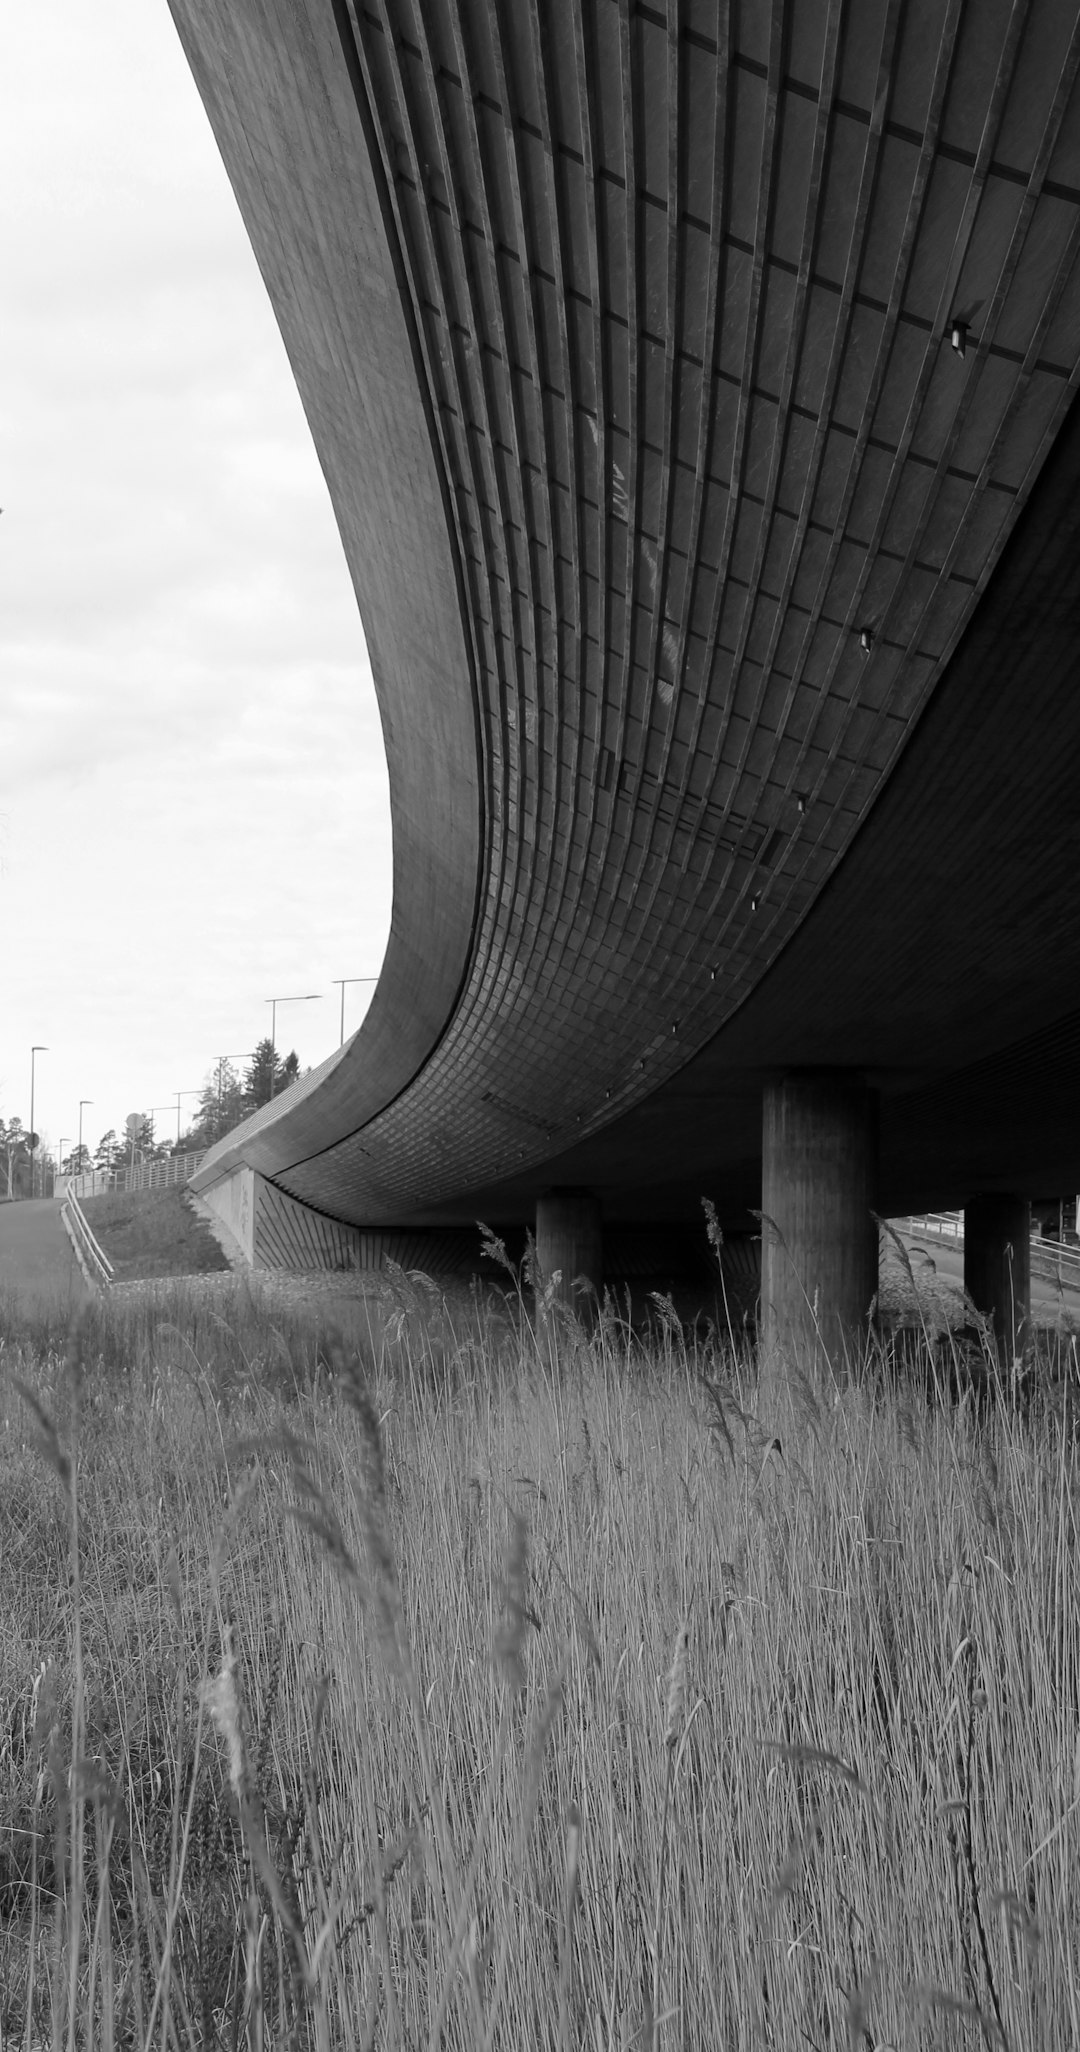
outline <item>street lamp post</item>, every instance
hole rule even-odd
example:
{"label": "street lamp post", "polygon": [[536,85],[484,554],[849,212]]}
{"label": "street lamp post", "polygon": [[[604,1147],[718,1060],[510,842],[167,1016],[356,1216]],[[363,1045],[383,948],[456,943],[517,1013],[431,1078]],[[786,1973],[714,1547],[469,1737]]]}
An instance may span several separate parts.
{"label": "street lamp post", "polygon": [[35,1065],[37,1052],[50,1051],[45,1044],[33,1044],[31,1051],[30,1133],[30,1180],[31,1186],[30,1195],[32,1200],[35,1193],[35,1158],[36,1135],[34,1122],[35,1114]]}
{"label": "street lamp post", "polygon": [[201,1095],[200,1089],[190,1087],[176,1092],[177,1140],[177,1148],[179,1148],[181,1133],[181,1108],[180,1101],[183,1094]]}
{"label": "street lamp post", "polygon": [[341,986],[341,1013],[339,1045],[343,1045],[345,1034],[344,1030],[345,1016],[345,988],[346,984],[358,983],[373,984],[378,982],[378,976],[366,976],[331,979],[333,983]]}
{"label": "street lamp post", "polygon": [[82,1169],[81,1157],[82,1149],[83,1112],[84,1107],[93,1104],[94,1100],[79,1100],[78,1140],[78,1157],[80,1173]]}
{"label": "street lamp post", "polygon": [[[174,1107],[171,1099],[168,1104],[150,1107],[148,1114],[150,1125],[150,1139],[151,1151],[155,1146],[154,1123],[154,1113],[158,1110],[166,1110],[171,1113]],[[153,1187],[153,1162],[150,1162],[149,1167],[151,1182],[149,1187]]]}
{"label": "street lamp post", "polygon": [[270,1071],[270,1098],[272,1099],[275,1093],[276,1039],[276,1008],[279,1003],[316,1001],[322,997],[322,992],[313,994],[303,994],[299,996],[277,997],[265,1001],[270,1003],[272,1008],[271,1056]]}

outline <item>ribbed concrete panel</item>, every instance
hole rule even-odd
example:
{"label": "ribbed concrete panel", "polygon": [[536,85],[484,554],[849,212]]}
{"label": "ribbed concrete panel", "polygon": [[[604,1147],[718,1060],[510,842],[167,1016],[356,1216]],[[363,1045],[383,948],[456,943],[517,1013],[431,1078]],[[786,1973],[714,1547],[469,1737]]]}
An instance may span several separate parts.
{"label": "ribbed concrete panel", "polygon": [[314,1211],[271,1184],[259,1179],[254,1238],[256,1266],[275,1270],[308,1271],[349,1271],[375,1275],[386,1270],[389,1262],[408,1272],[418,1270],[442,1282],[465,1281],[480,1270],[481,1247],[479,1230],[364,1231]]}
{"label": "ribbed concrete panel", "polygon": [[[1080,364],[1080,39],[1073,7],[997,0],[818,0],[751,8],[615,6],[611,0],[222,0],[175,6],[305,394],[367,621],[402,797],[394,803],[401,913],[376,1015],[326,1081],[225,1151],[265,1167],[295,1196],[357,1222],[396,1219],[497,1186],[601,1132],[665,1086],[748,1003],[838,873],[959,645],[1068,409]],[[480,852],[467,952],[444,944],[437,890],[460,911],[467,865],[463,805]],[[403,1061],[390,1029],[407,1018],[427,934],[443,949],[423,1025]],[[452,636],[453,717],[436,679],[440,620]],[[371,354],[400,405],[378,407],[364,388]],[[405,531],[419,490],[428,541]],[[449,767],[432,763],[431,706]],[[401,541],[421,596],[408,604]],[[476,727],[466,738],[465,673]]]}
{"label": "ribbed concrete panel", "polygon": [[296,1270],[350,1270],[359,1266],[359,1236],[356,1229],[326,1217],[294,1201],[261,1178],[258,1183],[254,1233],[254,1266],[261,1268]]}

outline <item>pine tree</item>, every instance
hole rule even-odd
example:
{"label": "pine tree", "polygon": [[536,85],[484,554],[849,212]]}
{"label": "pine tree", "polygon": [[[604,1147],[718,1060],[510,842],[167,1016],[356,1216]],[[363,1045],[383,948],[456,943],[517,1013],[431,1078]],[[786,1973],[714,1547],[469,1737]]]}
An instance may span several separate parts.
{"label": "pine tree", "polygon": [[8,1122],[0,1120],[0,1159],[6,1182],[6,1196],[12,1199],[16,1193],[16,1170],[27,1159],[30,1136],[23,1127],[21,1119],[14,1115]]}
{"label": "pine tree", "polygon": [[191,1137],[196,1148],[204,1148],[213,1145],[241,1121],[250,1107],[245,1102],[244,1089],[239,1074],[227,1058],[221,1057],[207,1075],[201,1095]]}
{"label": "pine tree", "polygon": [[244,1077],[244,1091],[249,1109],[257,1109],[275,1097],[299,1076],[299,1058],[294,1050],[284,1059],[274,1049],[270,1038],[266,1037],[257,1045]]}
{"label": "pine tree", "polygon": [[118,1157],[122,1160],[123,1150],[118,1140],[115,1129],[109,1129],[100,1139],[94,1154],[93,1165],[97,1171],[108,1171],[115,1165]]}

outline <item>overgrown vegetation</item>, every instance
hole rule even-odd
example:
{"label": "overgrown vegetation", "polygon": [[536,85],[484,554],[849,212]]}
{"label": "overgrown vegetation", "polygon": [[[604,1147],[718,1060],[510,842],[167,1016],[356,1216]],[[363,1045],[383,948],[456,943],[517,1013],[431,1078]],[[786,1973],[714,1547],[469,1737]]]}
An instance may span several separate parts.
{"label": "overgrown vegetation", "polygon": [[0,1347],[0,1531],[8,1628],[0,1645],[0,2045],[484,2047],[1048,2047],[1080,2042],[1080,1550],[1070,1355],[1052,1393],[947,1404],[892,1372],[880,1356],[841,1391],[791,1377],[784,1418],[759,1428],[751,1369],[716,1335],[688,1336],[662,1302],[648,1345],[609,1307],[590,1336],[548,1303],[534,1329],[522,1303],[445,1299],[403,1276],[332,1345],[237,1289],[209,1310],[189,1291],[152,1306],[99,1305],[63,1353],[56,1333],[8,1325]]}

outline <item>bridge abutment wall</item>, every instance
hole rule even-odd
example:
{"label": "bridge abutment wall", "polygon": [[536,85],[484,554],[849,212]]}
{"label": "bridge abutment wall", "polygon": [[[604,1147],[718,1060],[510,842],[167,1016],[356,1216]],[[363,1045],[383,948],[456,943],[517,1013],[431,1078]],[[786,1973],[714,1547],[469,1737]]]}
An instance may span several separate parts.
{"label": "bridge abutment wall", "polygon": [[442,1283],[465,1282],[481,1270],[479,1233],[473,1228],[364,1228],[317,1212],[250,1168],[236,1168],[199,1193],[197,1199],[232,1266],[295,1274],[324,1272],[377,1274],[389,1261],[406,1270],[420,1270]]}
{"label": "bridge abutment wall", "polygon": [[192,1200],[212,1230],[232,1267],[255,1266],[255,1222],[257,1206],[257,1186],[262,1180],[255,1171],[240,1165],[205,1189],[190,1192]]}

